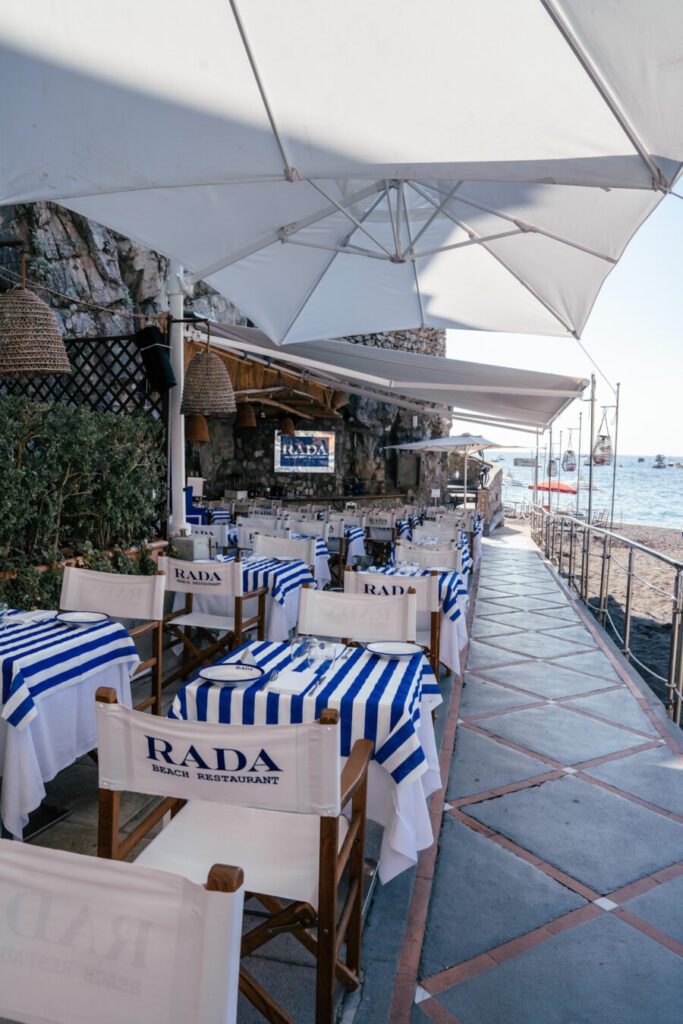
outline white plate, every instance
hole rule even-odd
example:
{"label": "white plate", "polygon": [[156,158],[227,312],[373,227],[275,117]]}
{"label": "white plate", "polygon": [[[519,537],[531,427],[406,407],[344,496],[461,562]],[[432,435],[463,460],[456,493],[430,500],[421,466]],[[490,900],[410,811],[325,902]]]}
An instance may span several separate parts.
{"label": "white plate", "polygon": [[67,611],[56,615],[56,620],[65,624],[74,626],[87,625],[92,625],[110,620],[107,614],[100,612]]}
{"label": "white plate", "polygon": [[419,653],[423,653],[422,648],[417,644],[405,642],[376,642],[365,644],[365,649],[371,653],[391,660],[406,659],[414,656]]}
{"label": "white plate", "polygon": [[199,673],[200,677],[205,680],[229,686],[238,687],[251,685],[264,675],[264,669],[256,665],[251,665],[240,662],[218,664],[202,668]]}

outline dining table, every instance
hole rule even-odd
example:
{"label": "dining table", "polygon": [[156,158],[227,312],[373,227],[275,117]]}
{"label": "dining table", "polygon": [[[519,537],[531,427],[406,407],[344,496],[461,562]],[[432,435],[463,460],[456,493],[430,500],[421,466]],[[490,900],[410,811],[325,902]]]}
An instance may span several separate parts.
{"label": "dining table", "polygon": [[325,708],[337,709],[340,718],[341,768],[357,739],[369,739],[374,747],[368,774],[368,818],[384,827],[378,867],[379,879],[385,883],[416,863],[420,851],[432,845],[434,839],[428,811],[428,797],[442,786],[432,713],[443,699],[429,662],[421,651],[404,658],[387,658],[362,647],[346,646],[338,660],[311,664],[306,657],[297,657],[297,644],[251,641],[226,657],[223,662],[246,662],[264,669],[262,678],[246,686],[227,685],[204,677],[214,674],[209,666],[178,691],[168,715],[173,719],[244,725],[300,724],[316,721]]}
{"label": "dining table", "polygon": [[108,619],[94,624],[75,626],[60,622],[55,611],[28,612],[9,611],[0,630],[0,670],[2,685],[0,708],[0,770],[2,777],[0,796],[0,818],[5,829],[16,838],[21,838],[30,813],[40,805],[45,796],[45,783],[96,746],[95,693],[99,686],[113,687],[121,704],[131,707],[130,680],[140,661],[134,642],[122,624]]}
{"label": "dining table", "polygon": [[[467,618],[469,603],[469,594],[466,576],[457,571],[446,570],[439,572],[439,596],[441,607],[440,634],[440,661],[452,671],[459,675],[460,667],[460,653],[468,643]],[[371,566],[363,571],[409,580],[411,577],[431,575],[434,570],[398,564],[386,566]]]}

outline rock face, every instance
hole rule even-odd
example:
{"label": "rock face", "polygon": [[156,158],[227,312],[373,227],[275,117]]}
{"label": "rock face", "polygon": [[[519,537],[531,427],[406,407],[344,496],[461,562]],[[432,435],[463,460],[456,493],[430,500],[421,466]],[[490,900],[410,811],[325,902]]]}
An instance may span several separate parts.
{"label": "rock face", "polygon": [[[298,422],[297,429],[334,430],[338,455],[334,474],[274,474],[273,449],[277,418],[258,416],[256,428],[248,431],[234,430],[234,418],[210,421],[210,443],[188,443],[187,473],[205,476],[209,496],[220,496],[226,487],[262,492],[268,488],[295,494],[335,494],[356,487],[364,493],[411,492],[428,499],[431,487],[444,486],[449,466],[439,457],[412,457],[384,451],[386,444],[449,433],[449,420],[419,415],[414,426],[414,412],[353,395],[336,420]],[[166,258],[123,236],[62,207],[43,203],[0,208],[0,240],[22,239],[28,256],[28,283],[53,307],[66,337],[114,336],[135,332],[149,318],[165,311],[164,283],[167,269]],[[349,337],[350,342],[440,356],[445,355],[445,330],[423,329]],[[248,324],[238,309],[202,283],[186,301],[187,310],[210,315],[223,323]],[[20,265],[17,251],[0,248],[0,291],[17,281]],[[39,290],[39,284],[52,291]]]}

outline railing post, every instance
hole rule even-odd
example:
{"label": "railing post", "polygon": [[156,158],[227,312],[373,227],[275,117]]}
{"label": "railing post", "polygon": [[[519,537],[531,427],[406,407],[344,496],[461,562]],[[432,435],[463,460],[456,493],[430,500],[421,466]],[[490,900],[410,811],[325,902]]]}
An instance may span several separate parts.
{"label": "railing post", "polygon": [[573,587],[574,567],[574,542],[575,534],[574,521],[573,518],[570,522],[569,550],[568,569],[568,578],[569,586]]}
{"label": "railing post", "polygon": [[670,715],[676,723],[680,725],[681,715],[681,695],[683,688],[683,659],[681,655],[681,621],[683,613],[683,572],[678,569],[675,580],[672,607],[672,628],[669,669],[666,691],[666,708]]}
{"label": "railing post", "polygon": [[631,617],[633,586],[635,553],[635,549],[629,547],[627,575],[627,583],[625,600],[624,619],[624,633],[622,653],[628,661],[630,658],[630,645]]}
{"label": "railing post", "polygon": [[590,558],[591,536],[591,532],[588,527],[585,532],[585,570],[583,584],[583,599],[584,603],[588,604],[589,581],[590,569]]}
{"label": "railing post", "polygon": [[611,539],[605,535],[603,536],[602,557],[600,582],[599,609],[598,615],[600,623],[604,628],[606,620],[607,586],[609,561],[611,554]]}
{"label": "railing post", "polygon": [[563,546],[564,544],[564,531],[565,521],[563,516],[560,522],[560,536],[559,540],[558,563],[558,573],[561,577],[562,573]]}

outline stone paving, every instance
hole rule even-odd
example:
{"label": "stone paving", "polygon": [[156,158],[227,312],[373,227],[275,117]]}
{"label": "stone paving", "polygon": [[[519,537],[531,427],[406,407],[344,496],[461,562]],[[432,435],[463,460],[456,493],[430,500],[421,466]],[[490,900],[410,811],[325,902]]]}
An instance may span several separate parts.
{"label": "stone paving", "polygon": [[432,814],[439,846],[423,854],[415,876],[405,939],[394,979],[391,1024],[518,1024],[678,1024],[683,1018],[683,783],[681,735],[668,721],[660,705],[575,601],[526,536],[506,528],[485,542],[464,679],[455,683],[441,757],[449,779],[444,793],[433,798]]}

